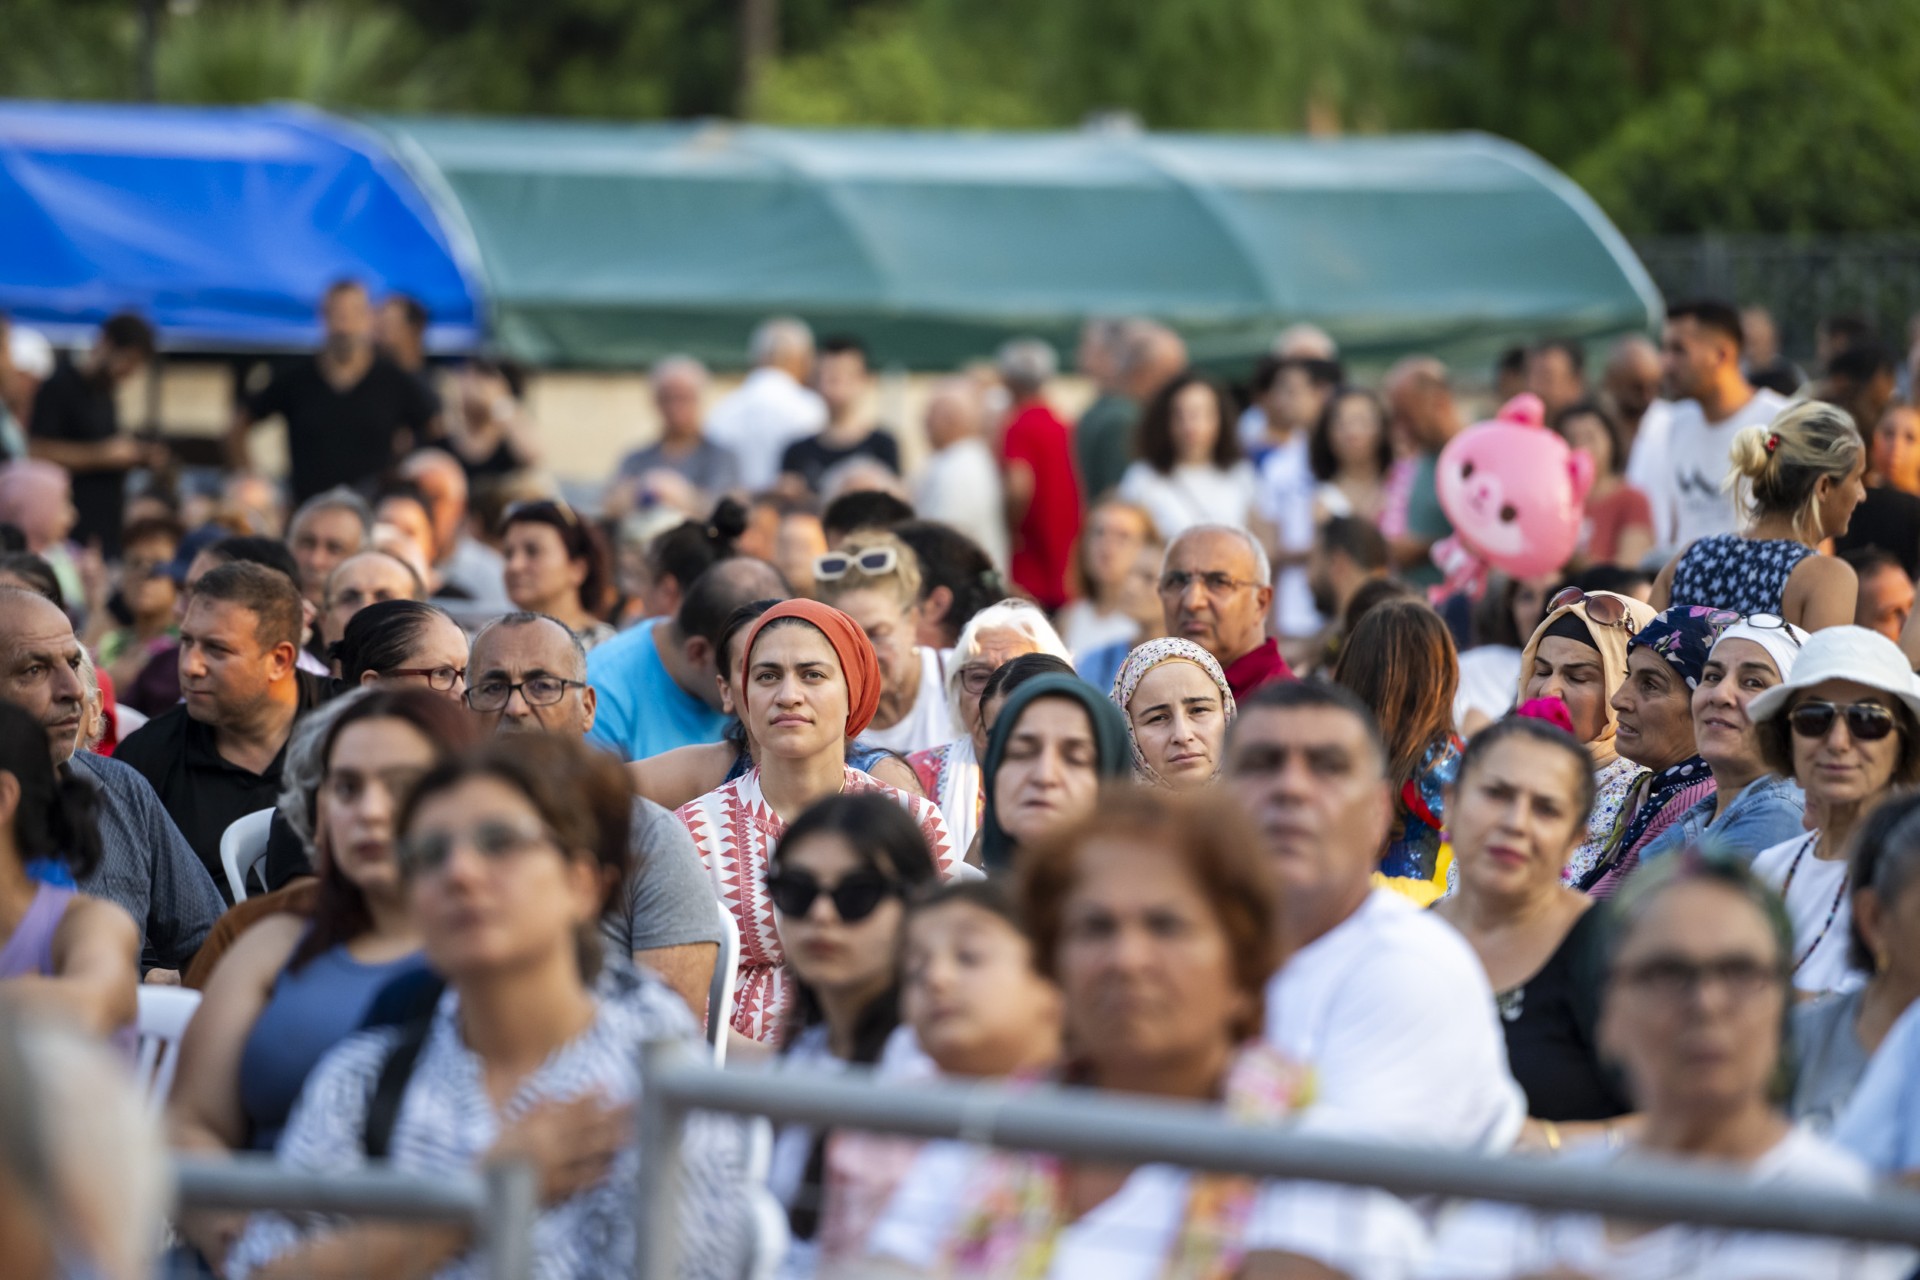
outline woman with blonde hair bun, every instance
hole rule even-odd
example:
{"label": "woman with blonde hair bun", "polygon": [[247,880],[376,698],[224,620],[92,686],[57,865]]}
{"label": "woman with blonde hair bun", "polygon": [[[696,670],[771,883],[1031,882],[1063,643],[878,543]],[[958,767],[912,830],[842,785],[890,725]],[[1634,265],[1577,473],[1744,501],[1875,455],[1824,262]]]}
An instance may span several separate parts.
{"label": "woman with blonde hair bun", "polygon": [[1745,616],[1773,615],[1808,631],[1854,622],[1858,580],[1850,565],[1816,550],[1823,541],[1846,533],[1854,510],[1865,498],[1866,449],[1851,416],[1825,402],[1809,401],[1790,406],[1768,425],[1745,427],[1733,437],[1728,487],[1735,489],[1746,521],[1742,532],[1698,539],[1664,568],[1654,586],[1651,602],[1660,611],[1675,603],[1729,610]]}

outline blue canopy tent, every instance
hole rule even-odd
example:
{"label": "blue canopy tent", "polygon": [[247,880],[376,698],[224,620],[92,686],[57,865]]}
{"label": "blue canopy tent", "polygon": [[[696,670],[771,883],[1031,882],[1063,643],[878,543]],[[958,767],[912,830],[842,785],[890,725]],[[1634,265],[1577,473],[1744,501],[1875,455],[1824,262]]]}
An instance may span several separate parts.
{"label": "blue canopy tent", "polygon": [[203,109],[0,101],[0,310],[70,342],[117,310],[134,309],[154,322],[169,350],[232,350],[310,347],[318,340],[317,304],[329,282],[352,276],[379,293],[398,290],[418,298],[431,313],[430,347],[464,349],[480,340],[485,315],[479,278],[453,234],[381,139],[348,122],[296,106]]}

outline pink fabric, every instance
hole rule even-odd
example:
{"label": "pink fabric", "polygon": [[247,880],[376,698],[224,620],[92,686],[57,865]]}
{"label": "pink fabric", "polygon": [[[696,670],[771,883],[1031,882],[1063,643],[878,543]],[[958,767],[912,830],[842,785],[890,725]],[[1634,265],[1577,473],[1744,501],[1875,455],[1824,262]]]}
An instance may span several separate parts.
{"label": "pink fabric", "polygon": [[1555,696],[1528,700],[1515,708],[1514,714],[1521,717],[1543,720],[1570,734],[1574,732],[1573,726],[1568,709],[1563,701]]}

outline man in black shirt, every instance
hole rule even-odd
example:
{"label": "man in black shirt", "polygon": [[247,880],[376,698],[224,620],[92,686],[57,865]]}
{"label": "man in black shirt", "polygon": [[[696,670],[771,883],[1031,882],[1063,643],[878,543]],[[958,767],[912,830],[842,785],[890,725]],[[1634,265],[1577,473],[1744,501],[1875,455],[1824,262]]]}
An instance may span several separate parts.
{"label": "man in black shirt", "polygon": [[857,338],[831,337],[821,344],[815,387],[828,407],[828,425],[820,432],[790,444],[781,458],[782,486],[803,493],[819,493],[822,479],[837,465],[855,457],[870,457],[898,475],[900,463],[897,441],[871,417],[870,403],[872,384],[866,349]]}
{"label": "man in black shirt", "polygon": [[436,434],[440,405],[433,393],[376,349],[374,313],[363,285],[348,281],[330,286],[320,308],[326,336],[320,353],[282,371],[241,405],[228,441],[231,464],[242,470],[249,467],[248,437],[254,424],[278,415],[286,421],[292,495],[297,504],[337,484],[364,488],[416,445]]}
{"label": "man in black shirt", "polygon": [[297,717],[313,703],[295,668],[303,616],[300,597],[289,575],[252,562],[234,561],[208,571],[194,586],[181,627],[179,666],[184,704],[152,720],[121,743],[115,757],[143,774],[223,894],[230,893],[218,853],[222,834],[237,818],[275,805],[287,743]]}
{"label": "man in black shirt", "polygon": [[73,360],[63,358],[36,393],[29,422],[30,453],[66,468],[72,477],[72,495],[78,517],[73,536],[83,544],[97,541],[108,559],[119,555],[127,471],[138,466],[160,466],[165,451],[156,444],[122,434],[116,400],[117,385],[136,375],[152,357],[155,343],[153,328],[138,315],[123,312],[104,322],[90,351]]}

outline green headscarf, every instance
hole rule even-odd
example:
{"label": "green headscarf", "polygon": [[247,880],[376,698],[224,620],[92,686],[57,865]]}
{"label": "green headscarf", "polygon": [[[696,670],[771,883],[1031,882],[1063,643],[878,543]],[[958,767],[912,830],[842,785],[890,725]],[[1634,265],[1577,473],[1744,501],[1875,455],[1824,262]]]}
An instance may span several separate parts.
{"label": "green headscarf", "polygon": [[1095,749],[1095,773],[1103,780],[1125,776],[1130,766],[1130,744],[1125,720],[1109,699],[1080,677],[1049,673],[1021,684],[1010,694],[998,714],[990,734],[982,769],[985,803],[981,837],[981,859],[988,872],[1004,871],[1012,862],[1016,841],[998,822],[996,797],[997,777],[1008,742],[1022,714],[1033,703],[1044,698],[1065,698],[1082,707],[1089,717]]}

